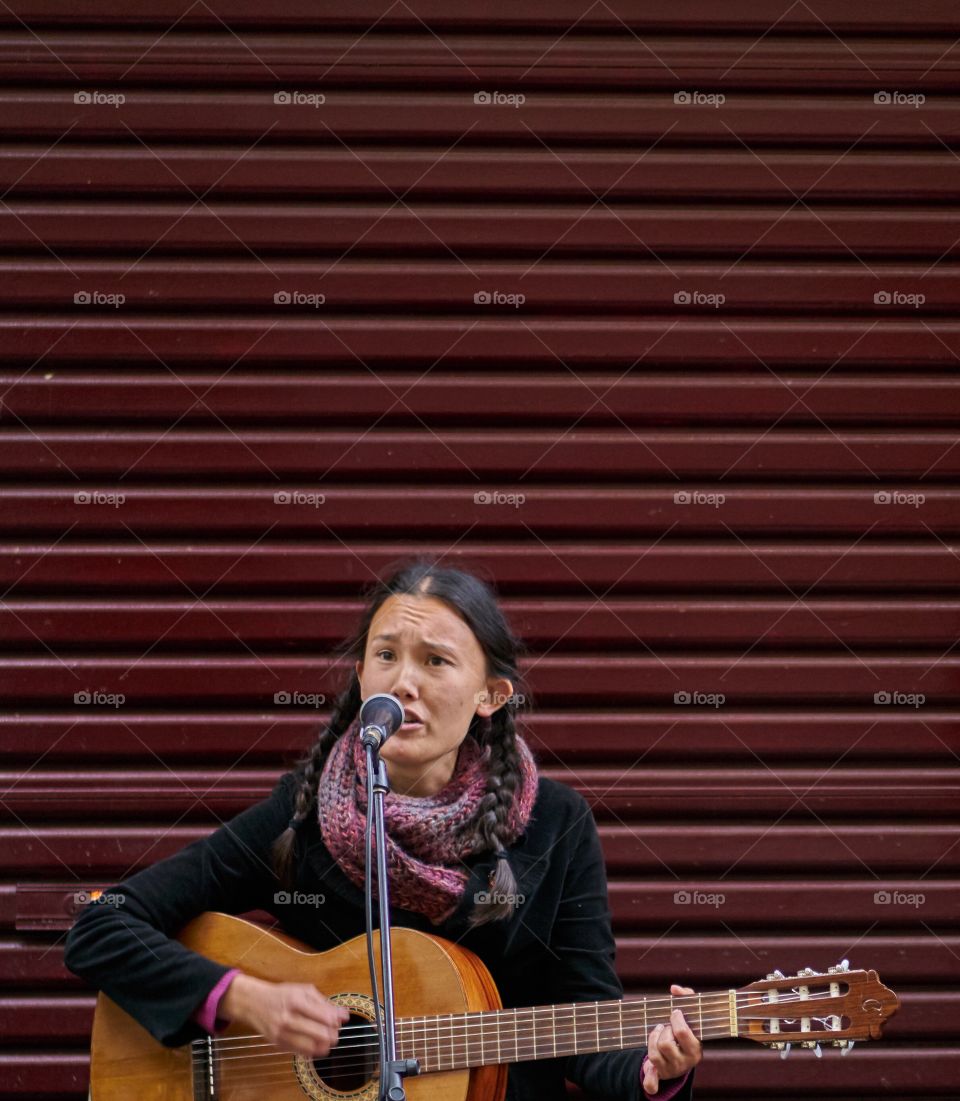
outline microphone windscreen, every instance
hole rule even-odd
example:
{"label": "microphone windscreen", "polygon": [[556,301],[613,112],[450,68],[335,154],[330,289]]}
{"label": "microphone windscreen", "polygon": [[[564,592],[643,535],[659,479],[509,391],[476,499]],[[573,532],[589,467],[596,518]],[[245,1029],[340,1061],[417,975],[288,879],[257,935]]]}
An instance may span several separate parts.
{"label": "microphone windscreen", "polygon": [[360,720],[361,728],[373,725],[383,728],[387,737],[395,732],[402,725],[404,717],[404,709],[400,701],[394,696],[385,692],[368,697],[363,703],[360,712]]}

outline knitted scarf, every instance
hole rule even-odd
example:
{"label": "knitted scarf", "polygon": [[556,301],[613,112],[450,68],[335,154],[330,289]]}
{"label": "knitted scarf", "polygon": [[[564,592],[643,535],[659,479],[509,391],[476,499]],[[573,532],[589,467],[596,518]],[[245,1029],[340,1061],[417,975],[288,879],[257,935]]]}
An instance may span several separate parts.
{"label": "knitted scarf", "polygon": [[[387,792],[384,803],[391,904],[425,914],[437,925],[456,911],[469,875],[458,864],[470,855],[485,848],[483,842],[471,841],[472,825],[481,799],[486,794],[489,747],[483,749],[471,734],[461,743],[454,772],[446,786],[431,796],[419,797]],[[318,819],[324,843],[345,874],[361,889],[364,884],[364,833],[367,811],[365,754],[360,741],[358,720],[336,740],[327,758],[317,788]],[[532,755],[521,735],[515,735],[522,775],[500,842],[508,846],[523,832],[531,813],[538,786],[538,771]],[[376,896],[376,876],[372,885]]]}

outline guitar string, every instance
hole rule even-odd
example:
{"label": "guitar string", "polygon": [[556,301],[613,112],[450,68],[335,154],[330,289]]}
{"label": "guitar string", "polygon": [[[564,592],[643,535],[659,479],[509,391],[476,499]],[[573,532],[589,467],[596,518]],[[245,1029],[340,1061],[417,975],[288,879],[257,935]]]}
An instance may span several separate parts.
{"label": "guitar string", "polygon": [[[274,1066],[279,1070],[281,1065],[288,1074],[294,1053],[290,1052],[262,1052],[256,1055],[229,1056],[220,1063],[245,1062],[244,1072],[248,1071],[270,1074]],[[347,1067],[367,1067],[370,1059],[362,1050],[380,1047],[375,1041],[367,1044],[354,1044],[346,1051],[342,1051],[336,1061],[336,1070],[325,1078],[343,1077]],[[647,1028],[638,1021],[626,1021],[622,1031],[618,1023],[603,1022],[597,1034],[597,1042],[621,1036],[625,1030],[628,1036],[631,1030],[637,1031],[636,1037],[630,1037],[624,1047],[639,1046],[646,1038]],[[471,1042],[469,1037],[457,1036],[453,1044],[444,1044],[437,1052],[441,1062],[446,1058],[469,1057],[471,1046],[476,1046],[477,1038]],[[730,1036],[728,1014],[716,1014],[700,1031],[701,1038],[706,1039]],[[534,1029],[529,1035],[517,1037],[514,1046],[518,1053],[523,1049],[531,1058],[544,1057],[537,1055],[538,1039]],[[769,1042],[774,1042],[778,1038],[799,1038],[810,1034],[802,1032],[771,1033]],[[481,1050],[498,1042],[495,1036],[483,1039]],[[397,1038],[415,1045],[418,1039],[417,1035],[401,1036]],[[426,1042],[438,1043],[439,1037],[426,1035],[421,1038]],[[260,1060],[258,1066],[250,1067],[248,1062],[253,1059]],[[549,1039],[543,1037],[543,1047],[550,1047]],[[753,1020],[766,1020],[765,1016]],[[197,1054],[202,1057],[203,1049]],[[830,1037],[823,1037],[828,1043]],[[497,1050],[502,1051],[503,1043]],[[233,1068],[226,1067],[227,1073]],[[317,1057],[322,1061],[325,1057]]]}
{"label": "guitar string", "polygon": [[[249,1068],[236,1068],[238,1073],[243,1073],[243,1082],[258,1085],[266,1085],[273,1081],[288,1080],[295,1072],[292,1065],[293,1053],[273,1056],[274,1061],[272,1065]],[[317,1075],[326,1083],[349,1077],[355,1080],[360,1073],[376,1077],[376,1067],[371,1070],[369,1057],[363,1057],[358,1060],[346,1058],[336,1062],[329,1073]],[[432,1066],[428,1073],[470,1069],[471,1064],[443,1068],[442,1063],[448,1058],[453,1061],[460,1057],[469,1058],[469,1047],[461,1051],[457,1049],[444,1049],[438,1053],[439,1066]],[[520,1056],[531,1059],[554,1057],[550,1050],[538,1055],[536,1043],[525,1048],[516,1045],[518,1058],[505,1062],[524,1061]],[[725,1026],[711,1025],[700,1033],[704,1039],[722,1038],[731,1035]],[[778,1036],[783,1039],[800,1038],[805,1033],[783,1033]],[[610,1028],[609,1035],[619,1035],[618,1028]],[[642,1046],[631,1041],[623,1047]],[[636,1040],[641,1042],[644,1038],[642,1029]],[[224,1074],[228,1077],[234,1068],[227,1068]],[[774,1034],[770,1037],[772,1043],[779,1034]],[[562,1055],[572,1055],[580,1052],[567,1052]],[[350,1049],[351,1053],[357,1051],[355,1047]],[[482,1052],[481,1059],[485,1057]]]}
{"label": "guitar string", "polygon": [[[542,1025],[550,1010],[550,1006],[536,1006],[432,1016],[404,1017],[397,1020],[398,1032],[438,1027],[442,1023],[445,1028],[465,1030],[489,1028],[497,1019],[502,1027],[510,1027],[510,1014],[514,1014],[514,1024],[533,1028],[538,1023]],[[646,1007],[648,1017],[669,1007],[680,1009],[690,1016],[691,1023],[699,1023],[701,1006],[691,1001],[696,995],[682,995],[669,998],[659,998],[642,1001],[621,1000],[608,1002],[589,1002],[567,1003],[559,1019],[589,1015],[589,1006],[598,1005],[601,1013],[620,1006],[625,1022],[627,1013],[638,1015]],[[775,1014],[765,1012],[750,1018],[746,1010],[807,1004],[835,997],[827,992],[819,992],[802,999],[799,995],[787,995],[774,1002],[758,1002],[748,994],[736,995],[738,1018],[766,1020]],[[263,1039],[262,1033],[210,1038],[212,1043],[220,1051],[249,1046],[241,1041]],[[729,1020],[728,994],[724,992],[708,992],[702,996],[722,1003],[717,1009],[704,1012],[704,1019],[709,1020],[712,1011],[718,1019]],[[372,1022],[354,1025],[344,1024],[340,1030],[340,1035],[371,1029]],[[541,1016],[541,1020],[521,1021],[519,1015],[532,1012]],[[206,1048],[208,1040],[198,1041]],[[553,1013],[551,1021],[558,1017]]]}
{"label": "guitar string", "polygon": [[[347,1068],[354,1068],[358,1071],[376,1060],[376,1053],[373,1059],[367,1056],[356,1058],[357,1047],[350,1047],[349,1053],[343,1053],[343,1057],[336,1061],[331,1074],[324,1075],[324,1080],[345,1077]],[[522,1040],[515,1047],[518,1056],[522,1054],[540,1058],[553,1057],[552,1046],[549,1041],[539,1044],[529,1043],[532,1037],[528,1037],[526,1041]],[[461,1048],[457,1046],[445,1046],[430,1058],[431,1064],[435,1061],[441,1063],[470,1057],[470,1048],[465,1044]],[[259,1058],[272,1058],[277,1066],[282,1066],[289,1071],[293,1058],[293,1053],[278,1053],[272,1056],[265,1054]],[[703,1031],[706,1039],[718,1038],[724,1035],[730,1035],[720,1026],[711,1026]],[[259,1069],[269,1072],[273,1067],[252,1067],[253,1075],[248,1074],[248,1067],[236,1068],[244,1074],[244,1081],[258,1077],[255,1072]],[[601,1029],[601,1035],[604,1041],[615,1036],[619,1037],[619,1029],[610,1029],[605,1032]],[[540,1046],[545,1049],[542,1055],[536,1057],[535,1053]],[[629,1042],[623,1046],[628,1047],[641,1046],[637,1043]],[[377,1044],[363,1045],[371,1049],[379,1049]],[[318,1057],[316,1061],[323,1062],[325,1057]],[[638,1040],[645,1039],[641,1031]],[[568,1052],[565,1054],[574,1054],[580,1052]],[[492,1048],[493,1040],[488,1046]],[[437,1071],[443,1067],[436,1067]],[[511,1043],[510,1048],[515,1048]]]}

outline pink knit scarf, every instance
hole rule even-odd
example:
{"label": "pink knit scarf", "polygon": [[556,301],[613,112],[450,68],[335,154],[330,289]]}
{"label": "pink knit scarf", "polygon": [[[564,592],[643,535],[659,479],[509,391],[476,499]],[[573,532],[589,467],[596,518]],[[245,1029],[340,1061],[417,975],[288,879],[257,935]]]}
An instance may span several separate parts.
{"label": "pink knit scarf", "polygon": [[[391,904],[404,909],[425,913],[435,925],[451,915],[458,906],[469,875],[458,864],[485,846],[471,842],[469,835],[478,806],[486,791],[489,747],[483,750],[469,734],[461,744],[455,769],[450,781],[437,793],[422,798],[390,792],[384,797]],[[324,843],[345,874],[361,889],[364,884],[364,832],[367,812],[365,755],[359,740],[359,725],[357,721],[335,741],[325,763],[318,786],[318,819]],[[520,734],[515,737],[521,764],[521,781],[509,812],[504,847],[512,843],[526,828],[537,792],[538,772],[532,754]]]}

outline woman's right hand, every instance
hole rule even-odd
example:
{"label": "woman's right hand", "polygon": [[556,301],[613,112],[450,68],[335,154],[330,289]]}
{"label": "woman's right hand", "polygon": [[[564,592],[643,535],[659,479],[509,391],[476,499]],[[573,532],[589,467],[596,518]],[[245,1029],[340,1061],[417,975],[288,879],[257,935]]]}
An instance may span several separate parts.
{"label": "woman's right hand", "polygon": [[309,983],[276,982],[266,981],[241,973],[234,977],[220,1001],[217,1015],[243,1024],[284,1051],[290,1051],[308,1058],[325,1057],[338,1041],[340,1027],[351,1016],[346,1008],[336,1005]]}

